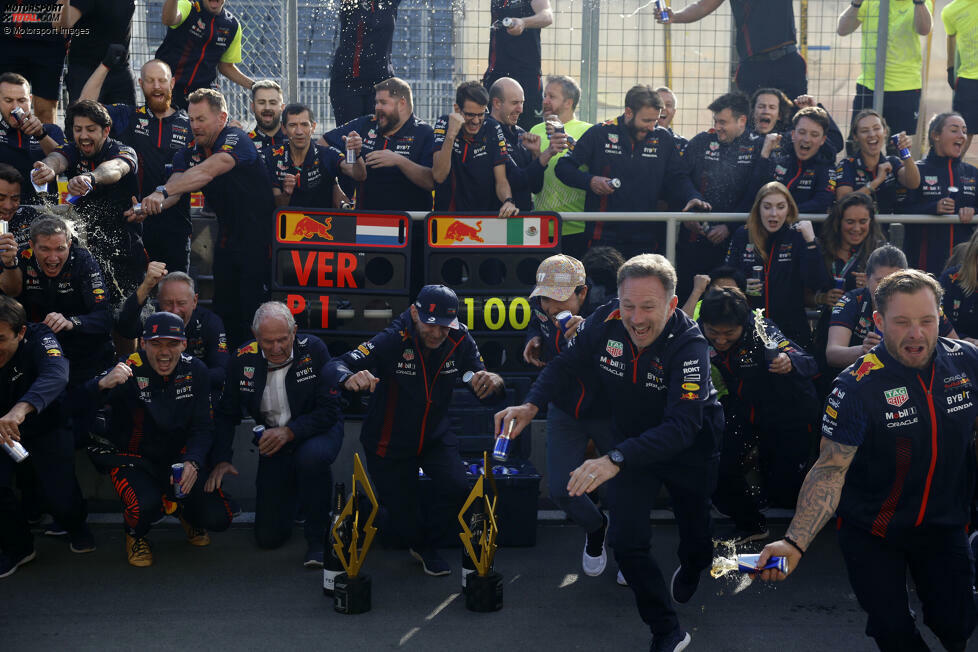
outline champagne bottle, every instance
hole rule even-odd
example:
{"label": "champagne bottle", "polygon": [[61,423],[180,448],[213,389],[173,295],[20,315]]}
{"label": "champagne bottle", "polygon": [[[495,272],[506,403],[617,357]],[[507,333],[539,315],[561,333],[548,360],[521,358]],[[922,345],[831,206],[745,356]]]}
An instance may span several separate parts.
{"label": "champagne bottle", "polygon": [[[345,571],[333,546],[338,540],[333,538],[332,533],[333,527],[339,519],[344,507],[345,495],[345,483],[337,482],[334,487],[335,502],[330,525],[324,535],[324,550],[323,591],[324,595],[331,598],[333,595],[336,576]],[[338,533],[340,542],[344,546],[342,533]]]}

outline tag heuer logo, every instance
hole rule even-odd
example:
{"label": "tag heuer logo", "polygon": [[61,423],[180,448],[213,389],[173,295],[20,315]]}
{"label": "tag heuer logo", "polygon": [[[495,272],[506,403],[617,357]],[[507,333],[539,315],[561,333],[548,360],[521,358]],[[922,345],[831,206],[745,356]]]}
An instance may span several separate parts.
{"label": "tag heuer logo", "polygon": [[929,175],[924,177],[924,182],[928,185],[935,185],[939,182],[937,176],[929,176]]}
{"label": "tag heuer logo", "polygon": [[884,395],[887,403],[895,407],[899,407],[906,403],[909,399],[906,387],[900,387],[893,389],[884,391]]}
{"label": "tag heuer logo", "polygon": [[712,151],[717,151],[719,147],[719,143],[714,141],[709,144],[709,149]]}
{"label": "tag heuer logo", "polygon": [[148,378],[144,377],[137,377],[137,384],[140,390],[146,389],[148,386]]}
{"label": "tag heuer logo", "polygon": [[614,133],[610,133],[609,135],[608,133],[608,138],[609,142],[613,144],[617,143],[619,139],[618,135]]}
{"label": "tag heuer logo", "polygon": [[245,366],[243,369],[244,376],[248,379],[252,379],[254,377],[255,367],[251,366]]}
{"label": "tag heuer logo", "polygon": [[620,357],[623,353],[623,345],[621,342],[613,340],[608,340],[606,346],[606,351],[613,357]]}
{"label": "tag heuer logo", "polygon": [[415,356],[413,349],[404,349],[402,356],[405,361],[412,361]]}
{"label": "tag heuer logo", "polygon": [[777,165],[775,169],[776,174],[781,175],[782,175],[786,174],[787,170],[787,168],[781,165]]}

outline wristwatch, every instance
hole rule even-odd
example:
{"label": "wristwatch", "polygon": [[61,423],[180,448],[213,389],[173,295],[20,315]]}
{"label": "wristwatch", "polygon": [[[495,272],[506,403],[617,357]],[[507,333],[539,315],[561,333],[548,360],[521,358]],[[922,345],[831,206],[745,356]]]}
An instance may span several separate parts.
{"label": "wristwatch", "polygon": [[515,206],[515,203],[512,197],[507,197],[509,198],[504,199],[502,203],[504,204],[508,202],[509,203],[513,203]]}
{"label": "wristwatch", "polygon": [[625,460],[623,455],[620,450],[615,448],[608,451],[607,455],[612,463],[616,465],[619,469],[623,468]]}
{"label": "wristwatch", "polygon": [[164,199],[165,200],[169,198],[169,194],[166,190],[165,185],[160,185],[155,188],[156,193],[157,192],[158,192],[163,195]]}

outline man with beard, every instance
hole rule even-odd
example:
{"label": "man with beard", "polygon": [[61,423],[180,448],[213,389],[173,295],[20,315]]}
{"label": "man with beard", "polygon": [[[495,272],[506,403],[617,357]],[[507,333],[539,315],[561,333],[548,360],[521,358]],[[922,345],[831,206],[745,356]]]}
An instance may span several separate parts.
{"label": "man with beard", "polygon": [[352,130],[363,138],[361,153],[368,170],[367,178],[357,185],[356,200],[358,210],[404,210],[429,211],[432,205],[431,191],[434,187],[432,172],[433,131],[431,126],[414,116],[412,91],[407,82],[394,76],[375,85],[374,113],[357,118],[325,133],[319,142],[333,147],[341,151],[345,150],[345,138]]}
{"label": "man with beard", "polygon": [[[636,85],[626,93],[624,115],[590,128],[557,163],[556,175],[564,184],[586,190],[585,210],[590,211],[613,212],[648,212],[656,210],[658,201],[663,195],[687,211],[711,209],[690,181],[689,173],[672,136],[667,130],[656,127],[663,102],[649,85]],[[589,222],[586,231],[587,247],[602,245],[613,246],[626,255],[652,250],[662,250],[665,246],[665,227],[662,223]]]}
{"label": "man with beard", "polygon": [[218,228],[214,256],[214,309],[224,322],[232,345],[244,340],[250,316],[266,294],[272,219],[274,203],[270,181],[262,159],[244,131],[227,125],[227,103],[220,93],[211,89],[199,89],[188,98],[190,105],[188,110],[194,139],[186,148],[178,151],[173,160],[173,174],[151,194],[143,198],[141,209],[148,215],[155,215],[177,203],[182,195],[201,190],[217,214]]}
{"label": "man with beard", "polygon": [[[613,421],[612,448],[599,458],[587,460],[571,473],[566,489],[570,497],[591,493],[606,482],[610,525],[608,536],[623,575],[634,594],[640,615],[652,631],[652,651],[683,650],[691,636],[681,627],[673,603],[687,603],[696,591],[702,571],[712,564],[710,500],[716,482],[718,450],[724,425],[723,412],[709,378],[710,368],[708,345],[696,324],[677,308],[675,270],[662,255],[643,254],[626,261],[618,271],[618,298],[597,309],[578,329],[574,343],[547,364],[531,388],[523,405],[510,407],[495,415],[495,432],[518,435],[530,424],[540,408],[569,390],[574,377],[593,377],[608,398]],[[680,534],[680,565],[674,572],[669,589],[649,547],[652,534],[649,513],[663,483],[669,491]]]}
{"label": "man with beard", "polygon": [[[32,114],[32,102],[31,86],[27,79],[17,73],[5,72],[0,75],[0,162],[10,164],[20,172],[26,182],[30,181],[34,163],[64,144],[65,140],[61,128],[53,124],[42,124],[38,117]],[[21,189],[21,201],[26,204],[39,204],[41,200],[33,184],[24,183]],[[57,183],[53,181],[46,187],[48,192],[57,193]],[[24,111],[23,119],[19,120],[12,112],[18,107]]]}
{"label": "man with beard", "polygon": [[499,217],[508,217],[518,213],[506,175],[507,151],[506,142],[499,124],[488,118],[486,111],[489,100],[488,92],[477,82],[469,81],[461,84],[457,89],[453,113],[442,116],[435,122],[432,158],[432,175],[436,184],[434,202],[435,211],[489,211],[498,206]]}
{"label": "man with beard", "polygon": [[212,400],[215,404],[220,397],[229,363],[229,357],[224,326],[220,318],[215,313],[199,305],[195,282],[191,277],[180,271],[168,271],[162,262],[154,261],[149,263],[145,278],[136,291],[126,299],[116,320],[117,329],[125,337],[138,338],[143,330],[142,311],[154,289],[158,292],[155,303],[155,310],[177,314],[183,321],[187,340],[186,353],[204,362],[207,366]]}
{"label": "man with beard", "polygon": [[131,199],[138,194],[137,156],[133,148],[109,137],[112,120],[105,108],[93,100],[79,100],[66,109],[66,125],[74,139],[35,164],[34,180],[41,184],[50,182],[63,172],[68,176],[68,194],[77,198],[74,204],[85,228],[87,247],[98,262],[111,292],[113,302],[118,303],[139,285],[147,262],[141,237],[142,227],[136,222],[128,221],[124,215],[130,205]]}
{"label": "man with beard", "polygon": [[[186,340],[182,319],[173,313],[159,312],[149,317],[144,326],[139,349],[122,362],[87,383],[86,390],[91,402],[110,408],[109,426],[104,439],[88,450],[95,467],[109,475],[122,503],[125,528],[125,548],[129,564],[138,567],[152,566],[153,556],[146,536],[153,524],[167,514],[177,514],[190,545],[201,548],[210,544],[208,530],[225,531],[233,519],[229,499],[220,491],[204,492],[205,464],[214,440],[214,432],[207,370],[203,362],[185,354]],[[182,464],[182,475],[178,482],[171,474],[174,463]]]}
{"label": "man with beard", "polygon": [[451,574],[450,566],[439,556],[434,544],[443,537],[448,523],[425,523],[421,513],[418,477],[419,466],[431,477],[440,500],[452,506],[455,515],[464,501],[468,488],[456,438],[446,415],[454,392],[464,372],[474,372],[468,384],[480,400],[501,394],[504,384],[501,377],[486,370],[477,346],[469,331],[457,321],[458,299],[454,291],[442,285],[424,285],[416,299],[389,327],[355,349],[330,361],[323,372],[333,388],[372,394],[361,435],[368,468],[382,506],[378,528],[391,541],[409,548],[409,554],[421,563],[425,573],[436,577]]}
{"label": "man with beard", "polygon": [[250,89],[254,82],[237,68],[236,64],[242,61],[241,47],[242,29],[238,19],[225,8],[225,0],[165,0],[162,9],[162,20],[169,28],[155,56],[164,61],[171,67],[175,81],[172,103],[175,108],[187,109],[189,96],[195,90],[208,87],[217,88],[216,79],[218,72],[245,89]]}
{"label": "man with beard", "polygon": [[541,149],[541,137],[529,133],[517,124],[524,107],[524,93],[517,81],[507,77],[503,77],[494,82],[490,89],[491,117],[501,126],[506,142],[509,160],[507,164],[507,175],[517,208],[522,211],[533,211],[533,203],[531,194],[542,191],[544,174],[550,160],[558,152],[566,147],[566,134],[554,134],[547,148]]}
{"label": "man with beard", "polygon": [[[555,115],[565,133],[568,146],[575,142],[593,125],[577,119],[575,111],[580,100],[581,90],[576,81],[567,75],[547,76],[543,99],[543,111],[544,121],[533,126],[529,133],[539,137],[541,150],[550,147],[549,137],[556,128]],[[583,212],[585,208],[585,190],[567,186],[556,177],[556,161],[554,166],[546,166],[542,189],[532,197],[536,210],[562,212]],[[579,258],[585,251],[585,222],[576,220],[561,220],[562,251]],[[553,156],[558,160],[570,150],[565,148]]]}
{"label": "man with beard", "polygon": [[330,70],[329,96],[336,124],[343,125],[368,113],[374,104],[377,84],[394,76],[391,60],[392,43],[398,8],[401,0],[383,0],[364,3],[359,0],[342,0],[339,6],[339,38]]}
{"label": "man with beard", "polygon": [[[163,61],[154,58],[141,67],[138,83],[146,102],[142,107],[126,104],[113,104],[105,106],[112,120],[111,136],[134,148],[139,158],[140,196],[165,181],[175,153],[186,146],[192,139],[189,118],[185,110],[173,108],[171,104],[174,81],[169,66]],[[149,260],[163,261],[170,271],[187,271],[189,267],[190,241],[192,226],[190,214],[190,199],[188,194],[172,207],[143,221],[143,240]],[[82,99],[96,99],[109,71],[105,66],[99,66],[92,74],[81,93]],[[147,216],[137,215],[136,220]]]}
{"label": "man with beard", "polygon": [[26,247],[29,243],[30,224],[40,215],[32,206],[21,205],[21,189],[25,183],[22,175],[13,167],[4,163],[0,163],[0,220],[7,222],[7,230],[14,235],[18,248]]}
{"label": "man with beard", "polygon": [[525,130],[529,130],[542,118],[541,105],[541,30],[553,24],[553,14],[549,0],[492,0],[488,66],[484,74],[482,83],[488,91],[496,80],[505,77],[514,78],[527,93],[526,110],[519,125]]}
{"label": "man with beard", "polygon": [[250,107],[256,121],[256,127],[248,133],[248,137],[252,140],[260,154],[266,150],[279,147],[287,143],[287,136],[283,128],[282,115],[284,104],[284,99],[280,85],[272,80],[257,80],[251,88],[251,94],[252,98]]}
{"label": "man with beard", "polygon": [[[86,507],[74,473],[74,450],[67,430],[59,427],[59,400],[68,379],[68,365],[56,338],[45,324],[28,323],[25,309],[11,297],[0,295],[0,413],[0,443],[9,446],[18,441],[26,448],[41,480],[39,485],[57,521],[69,528],[72,551],[80,553],[95,550],[94,539],[85,523]],[[0,458],[0,578],[11,576],[18,567],[35,559],[36,554],[30,529],[11,485],[15,464],[10,456],[3,454]],[[12,243],[6,235],[0,237],[4,266],[10,264]]]}
{"label": "man with beard", "polygon": [[345,140],[345,148],[356,153],[356,164],[346,163],[345,154],[335,148],[312,143],[316,125],[311,109],[305,105],[296,103],[286,106],[282,114],[288,138],[286,144],[267,150],[264,157],[272,182],[276,205],[326,209],[342,207],[348,200],[337,184],[337,177],[341,173],[357,181],[363,181],[367,175],[363,159],[360,155],[362,141],[355,131],[350,132]]}
{"label": "man with beard", "polygon": [[793,518],[783,539],[765,546],[756,565],[761,569],[773,555],[786,557],[787,570],[766,570],[760,573],[763,580],[781,580],[795,571],[824,524],[833,520],[853,593],[868,617],[866,631],[881,650],[927,650],[908,603],[908,571],[922,605],[924,621],[947,650],[964,651],[976,624],[973,561],[966,533],[975,481],[975,420],[978,415],[974,381],[978,374],[978,349],[967,342],[938,337],[942,288],[932,276],[914,269],[898,271],[884,278],[876,288],[874,320],[884,339],[837,377],[822,416],[821,451],[802,487]]}

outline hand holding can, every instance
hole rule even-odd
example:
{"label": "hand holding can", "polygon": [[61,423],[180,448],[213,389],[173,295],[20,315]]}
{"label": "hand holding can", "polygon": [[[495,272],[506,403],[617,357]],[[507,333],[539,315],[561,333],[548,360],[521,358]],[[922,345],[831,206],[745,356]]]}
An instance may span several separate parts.
{"label": "hand holding can", "polygon": [[185,465],[182,461],[181,463],[175,463],[171,465],[171,483],[173,484],[174,492],[174,496],[179,499],[185,497],[186,495],[181,488],[181,484]]}

